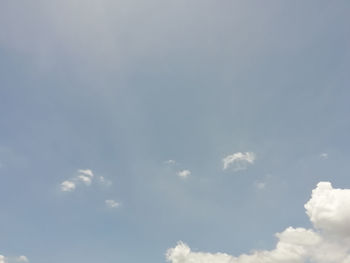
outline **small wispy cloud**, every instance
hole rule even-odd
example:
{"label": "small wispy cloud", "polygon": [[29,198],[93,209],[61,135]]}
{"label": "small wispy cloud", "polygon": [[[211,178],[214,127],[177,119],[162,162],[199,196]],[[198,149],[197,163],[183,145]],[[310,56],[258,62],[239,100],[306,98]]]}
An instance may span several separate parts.
{"label": "small wispy cloud", "polygon": [[99,176],[99,180],[100,184],[107,186],[108,186],[112,185],[112,181],[111,181],[107,179],[103,176]]}
{"label": "small wispy cloud", "polygon": [[18,262],[25,263],[29,263],[29,261],[27,257],[22,255],[23,256],[13,257],[6,257],[2,255],[0,255],[0,263],[20,263]]}
{"label": "small wispy cloud", "polygon": [[[176,175],[181,178],[185,179],[191,175],[191,171],[187,169],[178,170],[179,168],[179,163],[176,162],[178,161],[171,159],[168,160],[163,163],[167,165],[174,171],[172,172],[176,172]],[[176,168],[175,166],[176,164]],[[176,171],[177,170],[179,171]]]}
{"label": "small wispy cloud", "polygon": [[175,165],[176,163],[176,161],[171,159],[163,162],[165,163],[163,164],[170,165]]}
{"label": "small wispy cloud", "polygon": [[91,178],[95,176],[94,175],[92,171],[93,170],[87,169],[79,169],[78,172],[80,174],[91,177]]}
{"label": "small wispy cloud", "polygon": [[321,159],[328,159],[329,155],[328,157],[328,153],[321,153],[320,156]]}
{"label": "small wispy cloud", "polygon": [[76,186],[74,182],[67,180],[61,183],[61,191],[66,192],[71,192],[75,190]]}
{"label": "small wispy cloud", "polygon": [[[94,183],[94,184],[98,184],[106,186],[110,186],[112,183],[111,181],[107,179],[103,176],[95,176],[92,170],[88,169],[82,170],[84,169],[81,169],[77,170],[76,175],[69,179],[64,181],[60,184],[60,190],[63,192],[71,192],[75,191],[77,187],[83,186],[87,187]],[[105,200],[105,205],[108,207],[112,208],[116,208],[120,206],[120,203],[114,200],[110,199],[109,200]],[[23,261],[17,261],[20,262],[26,262],[24,257],[20,258],[17,258],[21,260]],[[2,263],[1,261],[0,259],[0,263]]]}
{"label": "small wispy cloud", "polygon": [[253,165],[256,158],[256,157],[255,153],[251,152],[244,152],[246,153],[240,152],[238,152],[231,155],[229,155],[222,159],[223,166],[223,170],[227,170],[228,168],[232,167],[234,171],[244,170],[247,169],[248,165]]}
{"label": "small wispy cloud", "polygon": [[267,183],[265,182],[256,182],[255,185],[256,188],[260,190],[262,190],[266,188]]}
{"label": "small wispy cloud", "polygon": [[120,206],[120,203],[114,200],[110,199],[111,200],[105,200],[105,205],[110,208],[116,208]]}
{"label": "small wispy cloud", "polygon": [[90,177],[83,175],[79,175],[77,178],[78,180],[84,183],[89,186],[89,184],[90,186],[92,181],[91,177]]}
{"label": "small wispy cloud", "polygon": [[93,172],[89,169],[79,169],[78,171],[77,169],[77,174],[69,179],[61,183],[61,191],[66,192],[71,192],[75,190],[80,185],[90,186],[93,182],[97,180],[100,183],[108,186],[112,184],[113,183],[109,180],[102,176],[95,177]]}
{"label": "small wispy cloud", "polygon": [[185,179],[186,178],[191,175],[191,171],[187,170],[181,170],[183,171],[179,171],[177,174],[178,176]]}
{"label": "small wispy cloud", "polygon": [[272,176],[271,174],[268,174],[266,175],[260,180],[255,181],[254,183],[254,187],[259,190],[263,190],[267,188],[271,182]]}
{"label": "small wispy cloud", "polygon": [[19,256],[17,259],[18,262],[29,262],[29,261],[27,257],[22,255],[23,256]]}

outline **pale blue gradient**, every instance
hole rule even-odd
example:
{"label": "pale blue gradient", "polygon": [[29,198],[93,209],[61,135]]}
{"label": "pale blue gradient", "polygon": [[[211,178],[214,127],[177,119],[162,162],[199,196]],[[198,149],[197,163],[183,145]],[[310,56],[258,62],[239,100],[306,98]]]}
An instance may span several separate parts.
{"label": "pale blue gradient", "polygon": [[[165,262],[165,251],[180,239],[200,251],[223,252],[235,255],[255,249],[273,247],[275,240],[273,234],[290,226],[310,226],[303,207],[316,183],[322,180],[331,181],[335,187],[349,188],[350,156],[349,130],[350,66],[349,1],[343,1],[172,1],[87,1],[32,1],[25,4],[19,1],[5,0],[0,2],[0,163],[0,255],[25,255],[34,263],[151,262]],[[96,176],[104,176],[114,182],[111,187],[92,186],[78,188],[73,193],[61,193],[59,184],[74,175],[78,169],[92,169]],[[221,160],[228,154],[248,151],[256,153],[256,162],[243,172],[223,171]],[[106,199],[121,201],[122,206],[114,211],[103,206]],[[176,171],[187,168],[193,173],[186,180],[176,177]],[[177,160],[177,165],[170,167],[163,162],[170,159]],[[266,182],[266,189],[256,189],[256,182]],[[328,153],[328,159],[319,158],[321,153]]]}

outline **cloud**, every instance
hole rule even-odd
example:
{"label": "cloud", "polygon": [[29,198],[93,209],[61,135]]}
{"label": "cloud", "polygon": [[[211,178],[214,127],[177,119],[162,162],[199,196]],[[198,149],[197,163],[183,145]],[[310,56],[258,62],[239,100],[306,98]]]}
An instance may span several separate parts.
{"label": "cloud", "polygon": [[87,185],[91,185],[92,180],[90,179],[92,178],[84,175],[80,175],[76,178],[81,181]]}
{"label": "cloud", "polygon": [[317,229],[321,229],[329,234],[340,235],[345,235],[350,237],[350,189],[333,189],[331,183],[327,182],[322,182],[317,185],[317,188],[312,191],[312,197],[305,205],[306,212],[310,219],[310,220]]}
{"label": "cloud", "polygon": [[[180,170],[176,172],[176,174],[177,176],[182,178],[185,179],[191,175],[191,171],[187,169],[182,169],[184,170]],[[166,161],[164,161],[164,165],[165,164],[172,168],[174,173],[178,168],[178,163],[174,160],[170,159]],[[174,167],[176,164],[177,168]]]}
{"label": "cloud", "polygon": [[23,256],[13,257],[6,257],[2,255],[0,255],[0,263],[11,263],[20,262],[24,263],[22,262],[28,263],[29,261],[27,257],[22,255]]}
{"label": "cloud", "polygon": [[99,178],[99,182],[104,185],[107,186],[113,185],[112,184],[112,182],[104,177],[105,176],[100,176]]}
{"label": "cloud", "polygon": [[250,253],[234,256],[223,253],[214,253],[195,252],[191,250],[189,246],[180,241],[174,248],[170,248],[166,254],[167,261],[173,263],[274,263],[305,263],[309,262],[318,263],[350,263],[350,189],[334,189],[330,182],[320,182],[312,192],[311,199],[305,204],[306,212],[310,219],[314,227],[313,229],[297,228],[289,227],[282,232],[276,234],[278,241],[274,250],[257,250]]}
{"label": "cloud", "polygon": [[183,171],[179,171],[177,174],[178,176],[182,178],[186,178],[191,175],[191,171],[187,170],[182,170]]}
{"label": "cloud", "polygon": [[91,177],[91,179],[94,175],[92,171],[93,170],[87,169],[83,170],[85,169],[79,169],[78,172],[80,174]]}
{"label": "cloud", "polygon": [[61,185],[61,190],[65,192],[70,192],[75,190],[76,186],[74,182],[70,181],[67,180],[67,181],[62,182]]}
{"label": "cloud", "polygon": [[171,159],[166,161],[165,160],[164,164],[169,165],[175,165],[176,163],[176,161]]}
{"label": "cloud", "polygon": [[326,153],[321,153],[320,156],[321,159],[328,159],[328,154]]}
{"label": "cloud", "polygon": [[111,208],[116,208],[120,206],[120,203],[119,203],[114,200],[105,200],[106,207],[107,206]]}
{"label": "cloud", "polygon": [[255,153],[251,152],[247,152],[243,153],[242,152],[238,152],[231,155],[229,155],[222,159],[223,166],[223,170],[227,170],[228,168],[232,166],[234,171],[243,170],[245,170],[248,166],[249,165],[253,164],[256,158]]}
{"label": "cloud", "polygon": [[[81,185],[84,186],[89,186],[94,182],[96,182],[106,186],[110,186],[112,183],[111,181],[102,176],[99,176],[95,177],[92,171],[93,170],[87,169],[85,170],[79,169],[74,177],[61,183],[60,187],[62,192],[73,192],[77,187]],[[121,205],[120,204],[114,200],[105,200],[106,207],[107,206],[111,208],[116,208]],[[24,262],[25,258],[21,258],[22,262]]]}
{"label": "cloud", "polygon": [[270,182],[270,179],[273,177],[269,174],[265,175],[261,180],[258,180],[254,182],[254,187],[259,190],[263,190],[267,188]]}
{"label": "cloud", "polygon": [[[79,169],[78,171],[77,169],[77,174],[73,177],[61,183],[61,190],[65,192],[69,192],[74,191],[77,187],[78,186],[82,184],[86,186],[90,186],[93,182],[95,180],[94,173],[89,169]],[[109,180],[108,180],[102,176],[100,176],[96,179],[102,184],[106,185],[110,185],[113,183]]]}

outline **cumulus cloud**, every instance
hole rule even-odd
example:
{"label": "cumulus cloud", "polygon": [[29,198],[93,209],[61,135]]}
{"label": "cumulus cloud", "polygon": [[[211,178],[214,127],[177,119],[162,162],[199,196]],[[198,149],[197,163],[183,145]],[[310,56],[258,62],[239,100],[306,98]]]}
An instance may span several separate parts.
{"label": "cumulus cloud", "polygon": [[187,170],[182,170],[183,171],[179,171],[177,174],[178,176],[182,178],[186,178],[191,175],[191,171]]}
{"label": "cumulus cloud", "polygon": [[305,263],[309,262],[318,263],[350,263],[350,189],[334,189],[330,182],[320,182],[312,192],[311,199],[305,204],[306,212],[310,219],[314,227],[313,229],[297,228],[289,227],[282,232],[276,234],[278,241],[274,250],[262,250],[254,251],[249,254],[243,254],[238,256],[234,256],[223,253],[214,253],[195,252],[191,250],[189,246],[180,241],[174,248],[170,248],[166,254],[167,261],[173,263]]}
{"label": "cumulus cloud", "polygon": [[105,200],[105,202],[106,206],[112,208],[116,208],[120,206],[120,203],[114,200]]}
{"label": "cumulus cloud", "polygon": [[350,189],[334,189],[330,182],[322,182],[317,185],[317,188],[312,191],[312,197],[305,205],[306,212],[314,226],[318,229],[320,229],[330,234],[339,235],[344,235],[350,237]]}
{"label": "cumulus cloud", "polygon": [[61,190],[65,192],[70,192],[75,190],[76,186],[74,182],[68,180],[61,183]]}
{"label": "cumulus cloud", "polygon": [[90,186],[93,182],[97,180],[100,183],[106,185],[111,185],[112,181],[108,180],[102,176],[100,176],[95,179],[94,174],[91,169],[79,169],[78,171],[77,169],[77,174],[69,179],[61,183],[61,190],[65,192],[71,192],[73,191],[80,185]]}
{"label": "cumulus cloud", "polygon": [[243,153],[242,152],[238,152],[231,155],[229,155],[222,159],[223,166],[223,170],[227,170],[229,167],[233,167],[233,169],[234,171],[243,170],[247,168],[249,164],[250,165],[253,164],[256,158],[255,153],[251,152],[247,152]]}

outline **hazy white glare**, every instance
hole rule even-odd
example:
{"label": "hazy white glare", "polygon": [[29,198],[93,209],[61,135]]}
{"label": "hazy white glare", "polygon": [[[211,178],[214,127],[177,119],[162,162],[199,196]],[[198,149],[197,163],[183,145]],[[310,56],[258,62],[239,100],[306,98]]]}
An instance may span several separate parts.
{"label": "hazy white glare", "polygon": [[[0,4],[0,45],[12,51],[29,56],[31,63],[36,63],[45,68],[51,69],[56,63],[61,62],[74,67],[91,67],[95,69],[118,69],[127,70],[148,58],[154,61],[162,60],[172,54],[176,57],[180,56],[197,55],[202,59],[210,59],[216,56],[225,60],[234,57],[233,62],[241,65],[246,62],[246,56],[253,56],[262,50],[272,48],[272,44],[276,45],[276,39],[270,35],[270,29],[276,29],[277,25],[271,22],[268,13],[260,12],[259,8],[253,8],[248,4],[238,1],[219,5],[212,1],[170,1],[152,0],[148,1],[134,0],[129,1],[93,0],[89,1],[77,0],[56,0],[50,1],[34,0],[30,2],[6,1]],[[256,19],[252,20],[247,16],[242,14],[243,9]],[[266,27],[255,28],[256,21]],[[260,42],[251,41],[258,37]],[[263,32],[260,28],[269,28]],[[252,34],[244,34],[245,30]],[[273,8],[279,8],[278,4]]]}

